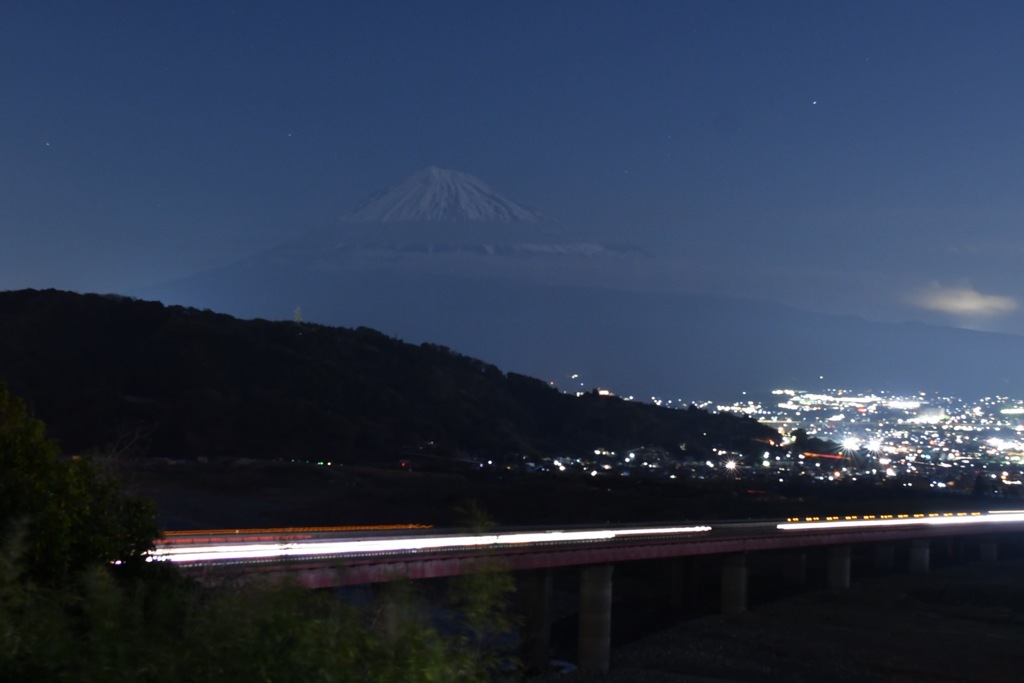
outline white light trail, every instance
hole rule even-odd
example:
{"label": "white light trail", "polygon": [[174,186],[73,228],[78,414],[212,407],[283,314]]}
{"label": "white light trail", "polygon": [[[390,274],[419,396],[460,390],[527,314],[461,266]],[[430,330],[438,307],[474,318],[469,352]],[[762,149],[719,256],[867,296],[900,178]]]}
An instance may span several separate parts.
{"label": "white light trail", "polygon": [[328,540],[295,542],[284,539],[280,542],[256,543],[216,543],[187,546],[160,547],[148,554],[149,561],[165,561],[185,563],[319,556],[331,556],[340,558],[373,554],[413,552],[428,550],[464,550],[487,547],[603,541],[624,537],[637,537],[679,534],[697,534],[711,531],[711,526],[688,526],[684,527],[605,530],[526,532],[455,536],[430,536],[389,539]]}
{"label": "white light trail", "polygon": [[776,526],[781,531],[859,528],[909,526],[948,526],[968,524],[995,524],[1024,522],[1024,511],[1013,511],[997,512],[993,511],[985,515],[975,513],[969,514],[928,516],[885,519],[861,520],[838,520],[791,522],[780,523]]}

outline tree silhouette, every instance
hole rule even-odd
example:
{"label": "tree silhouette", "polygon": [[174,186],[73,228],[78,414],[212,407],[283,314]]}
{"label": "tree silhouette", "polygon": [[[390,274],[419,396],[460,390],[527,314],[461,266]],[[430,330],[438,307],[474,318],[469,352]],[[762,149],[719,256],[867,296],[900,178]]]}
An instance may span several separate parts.
{"label": "tree silhouette", "polygon": [[119,561],[126,563],[138,562],[158,534],[154,507],[150,502],[131,499],[121,494],[115,481],[102,473],[89,458],[60,458],[56,444],[47,438],[43,423],[30,415],[24,403],[0,384],[0,541],[6,542],[21,535],[23,569],[33,578],[45,582],[60,582],[89,565]]}

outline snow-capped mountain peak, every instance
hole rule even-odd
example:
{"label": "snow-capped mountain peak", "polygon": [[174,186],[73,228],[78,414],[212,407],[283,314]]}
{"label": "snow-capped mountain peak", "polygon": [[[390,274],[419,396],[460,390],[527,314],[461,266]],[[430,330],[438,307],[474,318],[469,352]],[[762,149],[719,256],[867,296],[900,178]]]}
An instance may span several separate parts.
{"label": "snow-capped mountain peak", "polygon": [[465,173],[433,167],[428,167],[413,174],[391,189],[374,197],[342,219],[346,221],[367,222],[453,221],[524,222],[539,223],[544,220],[541,214],[530,210],[502,196],[476,177]]}

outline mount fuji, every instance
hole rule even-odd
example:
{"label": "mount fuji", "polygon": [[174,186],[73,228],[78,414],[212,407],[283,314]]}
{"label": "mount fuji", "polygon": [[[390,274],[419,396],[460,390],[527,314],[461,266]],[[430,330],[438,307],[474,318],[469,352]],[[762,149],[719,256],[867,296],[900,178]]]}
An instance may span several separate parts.
{"label": "mount fuji", "polygon": [[413,174],[391,189],[372,198],[342,219],[346,221],[387,223],[419,221],[474,221],[543,223],[545,219],[542,215],[505,198],[474,176],[456,171],[428,167]]}
{"label": "mount fuji", "polygon": [[217,269],[128,294],[246,317],[289,319],[300,312],[304,321],[350,327],[371,327],[409,342],[441,344],[509,370],[553,381],[565,389],[579,388],[578,373],[588,387],[600,386],[640,398],[729,399],[746,390],[759,391],[781,386],[820,387],[822,374],[830,385],[855,389],[905,391],[932,390],[979,396],[1024,386],[1024,369],[1016,361],[1020,337],[917,324],[874,323],[857,317],[813,313],[767,303],[701,294],[685,287],[687,265],[702,259],[699,252],[684,258],[635,245],[614,245],[566,239],[567,231],[543,215],[505,197],[471,175],[432,167],[419,171],[360,206],[326,230],[312,231],[271,249]]}
{"label": "mount fuji", "polygon": [[[402,269],[419,268],[448,270],[474,266],[467,261],[486,259],[485,268],[492,273],[508,266],[501,257],[528,256],[568,256],[590,257],[633,251],[629,248],[562,240],[563,231],[554,221],[501,195],[479,179],[466,173],[429,167],[413,174],[390,189],[375,196],[344,216],[330,229],[310,232],[254,257],[261,263],[337,270],[386,261],[393,265],[400,259]],[[430,259],[416,258],[429,253]]]}

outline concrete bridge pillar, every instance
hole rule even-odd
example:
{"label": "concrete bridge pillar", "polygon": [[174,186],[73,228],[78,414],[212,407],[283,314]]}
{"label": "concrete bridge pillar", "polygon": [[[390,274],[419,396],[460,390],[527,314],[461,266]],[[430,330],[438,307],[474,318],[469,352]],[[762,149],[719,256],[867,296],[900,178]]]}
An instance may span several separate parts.
{"label": "concrete bridge pillar", "polygon": [[748,571],[746,553],[725,554],[722,559],[721,580],[721,611],[725,614],[733,614],[747,611]]}
{"label": "concrete bridge pillar", "polygon": [[896,562],[895,561],[895,545],[892,543],[879,543],[874,546],[874,569],[889,572],[895,571]]}
{"label": "concrete bridge pillar", "polygon": [[945,558],[953,562],[958,563],[962,562],[964,556],[963,539],[956,537],[949,538],[945,544]]}
{"label": "concrete bridge pillar", "polygon": [[550,568],[523,572],[516,576],[520,610],[523,620],[520,632],[520,655],[523,665],[527,672],[541,672],[546,668],[549,657],[551,626],[551,610],[553,587],[553,575]]}
{"label": "concrete bridge pillar", "polygon": [[799,550],[787,553],[782,559],[783,563],[783,579],[789,586],[796,587],[802,587],[806,585],[807,563],[807,556],[806,551]]}
{"label": "concrete bridge pillar", "polygon": [[850,589],[851,565],[851,547],[847,545],[829,546],[827,566],[827,583],[830,590],[834,592],[841,592]]}
{"label": "concrete bridge pillar", "polygon": [[670,575],[669,579],[670,603],[670,609],[675,616],[681,614],[698,593],[699,583],[701,577],[700,566],[700,557],[677,557],[670,560]]}
{"label": "concrete bridge pillar", "polygon": [[591,565],[582,567],[580,573],[580,602],[579,625],[578,664],[581,672],[587,674],[608,672],[610,662],[610,647],[613,565]]}
{"label": "concrete bridge pillar", "polygon": [[909,565],[909,569],[912,574],[925,574],[929,572],[930,568],[930,539],[916,539],[911,541]]}
{"label": "concrete bridge pillar", "polygon": [[994,537],[983,537],[980,542],[980,561],[984,564],[995,564],[998,560],[998,545]]}

